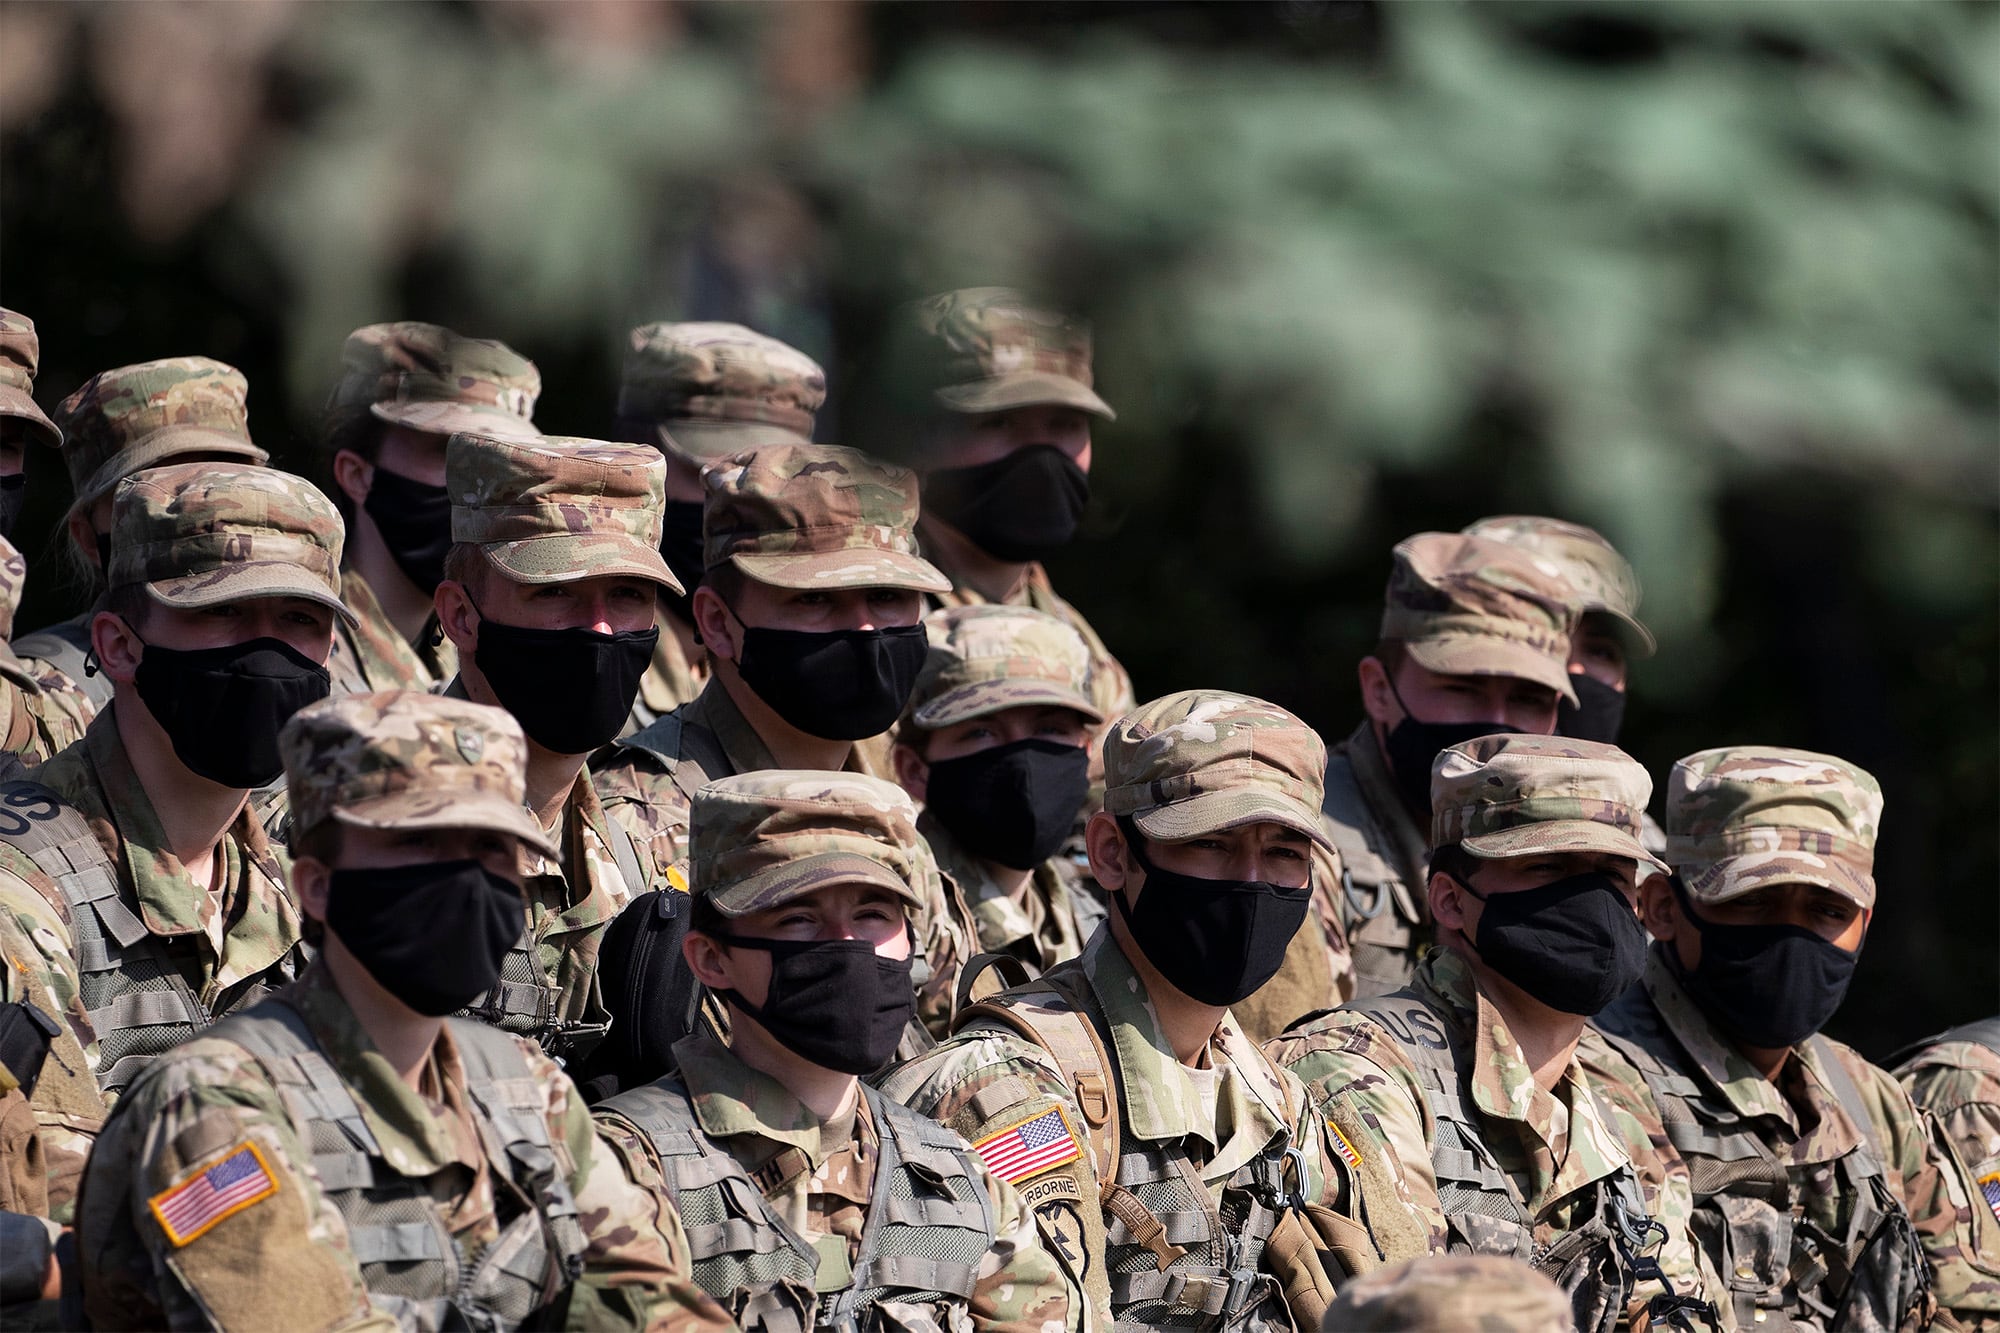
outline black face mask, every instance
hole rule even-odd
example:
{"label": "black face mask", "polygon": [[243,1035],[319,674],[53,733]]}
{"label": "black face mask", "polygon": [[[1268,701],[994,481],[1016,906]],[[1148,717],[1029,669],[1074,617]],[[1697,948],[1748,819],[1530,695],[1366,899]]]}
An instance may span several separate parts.
{"label": "black face mask", "polygon": [[99,558],[98,570],[101,582],[108,579],[109,562],[111,554],[111,542],[109,534],[96,534],[95,539],[96,550]]}
{"label": "black face mask", "polygon": [[606,635],[582,628],[552,630],[507,625],[482,616],[474,659],[503,707],[513,714],[530,740],[557,754],[585,754],[614,739],[626,720],[658,638],[658,627]]}
{"label": "black face mask", "polygon": [[1168,982],[1192,999],[1213,1006],[1230,1006],[1257,992],[1280,968],[1289,943],[1304,921],[1311,904],[1312,887],[1284,888],[1270,882],[1205,879],[1155,867],[1143,849],[1143,838],[1128,818],[1119,822],[1128,849],[1145,876],[1137,907],[1130,906],[1122,889],[1109,894],[1140,951]]}
{"label": "black face mask", "polygon": [[1432,766],[1438,754],[1454,745],[1488,735],[1519,732],[1517,727],[1487,722],[1459,723],[1430,723],[1417,721],[1405,708],[1405,717],[1386,734],[1385,746],[1392,776],[1408,808],[1420,815],[1419,824],[1428,832]]}
{"label": "black face mask", "polygon": [[456,1012],[488,992],[499,979],[503,958],[527,928],[522,890],[474,859],[377,869],[336,869],[330,876],[327,903],[327,927],[378,983],[415,1012],[437,1018]]}
{"label": "black face mask", "polygon": [[1461,880],[1460,885],[1484,906],[1474,942],[1482,961],[1541,1003],[1565,1013],[1584,1016],[1597,1014],[1640,978],[1648,938],[1631,904],[1612,877],[1599,871],[1567,877],[1532,889],[1487,896]]}
{"label": "black face mask", "polygon": [[911,959],[894,960],[877,954],[875,945],[865,940],[782,941],[709,931],[710,937],[730,947],[766,950],[772,955],[772,971],[764,1005],[753,1006],[733,989],[717,993],[760,1024],[783,1046],[819,1067],[855,1075],[870,1074],[890,1061],[916,1008]]}
{"label": "black face mask", "polygon": [[373,519],[395,564],[412,583],[429,595],[443,579],[444,558],[452,543],[450,528],[450,501],[446,487],[429,485],[377,466],[361,508]]}
{"label": "black face mask", "polygon": [[1818,1032],[1839,1008],[1852,979],[1860,952],[1841,949],[1810,929],[1789,924],[1722,924],[1697,916],[1677,876],[1671,881],[1683,915],[1701,935],[1701,957],[1695,970],[1683,970],[1671,945],[1665,950],[1688,994],[1726,1034],[1747,1046],[1771,1050],[1789,1048]]}
{"label": "black face mask", "polygon": [[848,631],[798,631],[746,626],[738,669],[743,681],[790,726],[807,735],[830,740],[857,740],[881,734],[897,719],[906,704],[928,652],[927,632],[921,625]]}
{"label": "black face mask", "polygon": [[277,638],[265,637],[242,643],[197,650],[175,650],[148,643],[136,669],[135,684],[139,697],[168,736],[177,759],[192,772],[228,788],[257,789],[277,778],[284,771],[277,741],[280,729],[300,708],[329,696],[330,672]]}
{"label": "black face mask", "polygon": [[1622,724],[1627,694],[1586,674],[1571,674],[1571,683],[1578,696],[1578,704],[1572,705],[1566,698],[1558,699],[1557,735],[1611,744],[1617,740]]}
{"label": "black face mask", "polygon": [[1042,558],[1068,544],[1074,537],[1090,495],[1087,473],[1063,450],[1050,444],[1022,448],[987,464],[931,472],[923,486],[922,507],[951,525],[984,551],[1002,561],[1025,562]]}
{"label": "black face mask", "polygon": [[1088,792],[1088,752],[1083,746],[1031,738],[951,759],[931,761],[924,804],[963,847],[977,857],[1019,870],[1031,870],[1053,855],[1072,828]]}
{"label": "black face mask", "polygon": [[26,473],[22,472],[0,478],[0,536],[11,539],[25,500]]}
{"label": "black face mask", "polygon": [[705,573],[702,517],[704,505],[699,502],[666,501],[663,507],[663,523],[660,550],[664,560],[685,591],[677,596],[662,589],[661,600],[680,620],[692,624],[690,597]]}

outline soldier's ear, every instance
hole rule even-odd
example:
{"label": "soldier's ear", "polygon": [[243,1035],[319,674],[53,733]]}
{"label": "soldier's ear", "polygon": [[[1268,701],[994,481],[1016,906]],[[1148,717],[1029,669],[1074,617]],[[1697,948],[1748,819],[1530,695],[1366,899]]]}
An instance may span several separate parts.
{"label": "soldier's ear", "polygon": [[334,454],[331,468],[333,481],[357,508],[362,505],[371,488],[374,465],[352,450],[341,449]]}
{"label": "soldier's ear", "polygon": [[1377,656],[1371,655],[1361,659],[1357,666],[1357,679],[1364,709],[1370,720],[1385,730],[1401,719],[1402,711],[1395,697],[1388,666]]}
{"label": "soldier's ear", "polygon": [[464,584],[447,578],[439,584],[434,594],[434,608],[440,628],[464,657],[470,657],[477,645],[478,610]]}
{"label": "soldier's ear", "polygon": [[1108,894],[1120,892],[1132,874],[1131,862],[1115,817],[1101,810],[1092,814],[1086,826],[1085,835],[1086,850],[1093,875]]}
{"label": "soldier's ear", "polygon": [[93,617],[91,623],[91,653],[96,662],[98,670],[115,683],[131,683],[144,650],[144,643],[137,631],[115,612],[99,611]]}
{"label": "soldier's ear", "polygon": [[310,856],[295,856],[292,861],[291,884],[303,914],[310,921],[324,923],[327,915],[327,899],[331,873],[331,868],[317,858]]}
{"label": "soldier's ear", "polygon": [[1427,895],[1433,918],[1443,927],[1460,931],[1469,938],[1471,933],[1466,927],[1472,912],[1473,900],[1456,878],[1444,872],[1433,871],[1428,881]]}
{"label": "soldier's ear", "polygon": [[696,588],[690,598],[690,609],[698,638],[711,655],[733,662],[740,659],[740,649],[735,634],[734,617],[720,595],[705,583]]}
{"label": "soldier's ear", "polygon": [[920,804],[926,800],[929,765],[914,747],[905,742],[900,741],[892,747],[891,756],[895,779],[914,801]]}
{"label": "soldier's ear", "polygon": [[1642,924],[1655,939],[1670,942],[1687,929],[1678,911],[1668,876],[1653,874],[1642,880],[1639,886],[1639,914]]}

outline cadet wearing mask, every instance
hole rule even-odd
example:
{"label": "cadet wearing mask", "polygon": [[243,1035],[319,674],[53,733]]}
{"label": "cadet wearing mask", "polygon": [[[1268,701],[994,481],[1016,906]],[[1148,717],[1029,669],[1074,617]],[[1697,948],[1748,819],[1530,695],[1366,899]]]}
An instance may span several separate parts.
{"label": "cadet wearing mask", "polygon": [[0,308],[0,539],[11,539],[25,500],[27,448],[31,443],[59,449],[63,436],[34,400],[33,387],[39,364],[39,341],[33,321],[14,311]]}
{"label": "cadet wearing mask", "polygon": [[88,1312],[100,1328],[324,1328],[353,1321],[411,1329],[546,1327],[725,1330],[730,1323],[689,1281],[679,1219],[630,1184],[567,1077],[529,1041],[446,1015],[490,986],[520,927],[522,853],[548,857],[556,851],[523,803],[524,745],[518,726],[500,710],[415,692],[342,696],[302,711],[283,732],[297,893],[323,933],[322,954],[297,984],[173,1050],[128,1090],[90,1163],[78,1227]]}
{"label": "cadet wearing mask", "polygon": [[951,1040],[885,1077],[883,1091],[966,1135],[999,1177],[1019,1187],[1036,1210],[1046,1243],[1090,1297],[1096,1328],[1283,1330],[1318,1324],[1333,1277],[1320,1253],[1339,1233],[1357,1272],[1375,1257],[1364,1233],[1327,1209],[1359,1210],[1358,1191],[1330,1154],[1298,1081],[1272,1064],[1237,1027],[1228,1009],[1269,979],[1310,908],[1324,746],[1312,729],[1275,705],[1232,693],[1193,691],[1160,698],[1113,724],[1104,735],[1105,805],[1086,826],[1091,868],[1115,908],[1078,957],[1028,984],[961,1011]]}
{"label": "cadet wearing mask", "polygon": [[[105,371],[88,380],[58,406],[56,416],[62,438],[62,457],[72,482],[74,497],[64,519],[69,555],[94,595],[104,591],[112,532],[114,491],[123,479],[141,470],[204,460],[242,465],[267,463],[268,454],[252,442],[247,429],[247,381],[237,369],[206,357],[185,357],[146,362]],[[18,656],[63,679],[99,710],[111,702],[114,688],[108,675],[90,668],[92,609],[72,618],[21,637],[12,644]]]}
{"label": "cadet wearing mask", "polygon": [[29,664],[18,657],[9,645],[15,612],[26,583],[27,563],[11,542],[0,536],[0,778],[16,776],[81,738],[95,710],[81,693],[69,687],[66,677],[42,664]]}
{"label": "cadet wearing mask", "polygon": [[701,788],[693,807],[691,867],[696,917],[684,944],[687,963],[730,1010],[728,1042],[697,1034],[676,1046],[679,1073],[599,1104],[601,1129],[663,1205],[691,1218],[729,1220],[692,1230],[694,1279],[750,1331],[964,1329],[1043,1333],[1074,1326],[1068,1288],[1040,1244],[1024,1203],[958,1137],[887,1099],[859,1081],[888,1060],[914,1011],[911,915],[923,907],[921,843],[911,802],[892,785],[858,774],[772,770],[725,778]]}
{"label": "cadet wearing mask", "polygon": [[514,1032],[536,1036],[552,1054],[574,1060],[600,1041],[609,1022],[595,979],[603,930],[627,901],[665,883],[664,872],[600,804],[585,760],[622,727],[658,636],[653,612],[659,590],[680,591],[659,552],[664,465],[656,451],[636,445],[554,437],[527,444],[462,433],[451,438],[445,455],[453,540],[435,598],[439,622],[459,653],[460,673],[447,692],[506,709],[520,724],[527,739],[526,800],[557,854],[535,857],[526,872],[526,930],[508,956],[498,983],[467,1012]]}
{"label": "cadet wearing mask", "polygon": [[1737,1325],[1747,1328],[1776,1314],[1803,1328],[1894,1328],[1927,1323],[1933,1295],[1957,1315],[1993,1318],[2000,1309],[2000,1282],[1969,1267],[1970,1205],[1955,1157],[1928,1139],[1925,1125],[1894,1078],[1819,1032],[1846,992],[1877,901],[1871,861],[1884,801],[1875,778],[1850,763],[1807,751],[1748,746],[1705,750],[1677,762],[1669,779],[1664,822],[1673,874],[1646,882],[1644,918],[1656,941],[1646,956],[1643,981],[1597,1020],[1641,1074],[1694,1175],[1696,1234],[1718,1273],[1728,1275]]}
{"label": "cadet wearing mask", "polygon": [[1501,734],[1458,743],[1439,756],[1434,767],[1429,896],[1441,943],[1426,953],[1411,984],[1393,995],[1361,999],[1300,1025],[1266,1049],[1309,1086],[1318,1110],[1357,1157],[1390,1167],[1433,1253],[1497,1254],[1529,1261],[1568,1291],[1576,1329],[1608,1332],[1624,1320],[1686,1323],[1706,1286],[1687,1231],[1691,1203],[1684,1167],[1653,1148],[1656,1123],[1623,1113],[1594,1087],[1595,1069],[1628,1070],[1587,1030],[1586,1021],[1638,978],[1646,936],[1637,916],[1636,868],[1654,861],[1638,840],[1638,817],[1652,791],[1646,771],[1616,748],[1579,740]]}
{"label": "cadet wearing mask", "polygon": [[785,344],[735,323],[649,323],[630,332],[617,403],[618,438],[656,446],[668,460],[661,553],[688,593],[661,597],[661,637],[633,708],[628,730],[637,730],[695,698],[709,673],[695,629],[690,596],[704,573],[701,469],[710,463],[756,448],[811,442],[815,414],[826,399],[825,373],[811,358]]}
{"label": "cadet wearing mask", "polygon": [[924,809],[918,825],[944,873],[957,884],[971,912],[981,951],[1009,955],[1040,971],[1076,956],[1106,912],[1082,882],[1075,861],[1059,852],[1081,812],[1089,787],[1087,746],[1092,730],[1103,721],[1089,692],[1090,649],[1070,625],[1030,608],[986,605],[945,609],[927,617],[931,651],[898,731],[893,755],[898,781]]}
{"label": "cadet wearing mask", "polygon": [[326,406],[323,447],[350,532],[341,592],[355,623],[342,629],[331,666],[335,693],[440,688],[457,672],[456,648],[438,631],[433,599],[451,539],[451,503],[445,484],[447,438],[460,430],[517,443],[541,439],[530,419],[542,385],[536,366],[499,342],[466,338],[436,324],[401,322],[365,326],[347,336],[342,374]]}

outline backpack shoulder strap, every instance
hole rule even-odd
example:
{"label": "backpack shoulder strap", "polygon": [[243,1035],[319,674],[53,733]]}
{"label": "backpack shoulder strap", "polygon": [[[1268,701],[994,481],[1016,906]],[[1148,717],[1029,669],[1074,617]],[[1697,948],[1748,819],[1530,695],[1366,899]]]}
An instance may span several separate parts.
{"label": "backpack shoulder strap", "polygon": [[983,1017],[1033,1042],[1052,1059],[1078,1105],[1095,1155],[1100,1185],[1109,1185],[1117,1179],[1121,1132],[1113,1064],[1080,998],[1045,976],[1036,982],[960,1008],[951,1022],[954,1035]]}
{"label": "backpack shoulder strap", "polygon": [[[53,880],[72,913],[92,912],[120,947],[129,947],[149,933],[135,912],[124,902],[114,861],[93,832],[83,813],[67,803],[57,791],[24,777],[0,785],[0,840],[28,856],[37,868]],[[80,959],[79,966],[91,971]]]}
{"label": "backpack shoulder strap", "polygon": [[1823,1034],[1815,1033],[1807,1042],[1825,1073],[1832,1092],[1844,1111],[1855,1124],[1861,1135],[1863,1146],[1875,1164],[1879,1164],[1882,1156],[1878,1133],[1873,1118],[1857,1084],[1841,1059],[1837,1046]]}
{"label": "backpack shoulder strap", "polygon": [[[993,952],[982,952],[973,957],[961,970],[958,978],[953,1013],[961,1011],[979,999],[990,998],[997,993],[1030,985],[1040,977],[1039,970],[1015,955]],[[989,971],[999,979],[999,985],[980,992],[978,983]]]}
{"label": "backpack shoulder strap", "polygon": [[609,833],[610,850],[621,877],[625,881],[629,899],[634,899],[648,892],[653,887],[647,880],[634,838],[621,820],[606,816],[604,821]]}

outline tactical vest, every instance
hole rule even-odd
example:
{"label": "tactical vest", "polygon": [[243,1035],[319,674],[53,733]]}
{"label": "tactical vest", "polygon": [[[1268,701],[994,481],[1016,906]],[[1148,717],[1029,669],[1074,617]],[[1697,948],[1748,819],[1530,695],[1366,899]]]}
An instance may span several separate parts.
{"label": "tactical vest", "polygon": [[687,1231],[695,1283],[727,1307],[746,1333],[886,1333],[907,1328],[964,1328],[978,1266],[997,1238],[996,1212],[975,1154],[953,1133],[861,1085],[878,1134],[879,1158],[858,1256],[850,1274],[825,1271],[814,1246],[778,1216],[742,1166],[702,1132],[684,1084],[676,1076],[622,1093],[598,1106],[645,1137],[660,1160],[662,1177]]}
{"label": "tactical vest", "polygon": [[1430,1005],[1407,990],[1395,994],[1354,1000],[1346,1008],[1366,1013],[1413,1063],[1435,1126],[1430,1152],[1439,1201],[1448,1226],[1448,1252],[1499,1255],[1525,1261],[1557,1283],[1569,1295],[1578,1330],[1611,1332],[1631,1299],[1637,1275],[1633,1253],[1651,1228],[1640,1183],[1630,1162],[1590,1186],[1594,1196],[1589,1220],[1545,1246],[1537,1244],[1524,1198],[1483,1141],[1476,1110],[1466,1095],[1465,1082],[1474,1057],[1452,1025]]}
{"label": "tactical vest", "polygon": [[[225,1020],[211,1035],[251,1053],[275,1085],[308,1151],[325,1195],[341,1215],[372,1306],[405,1328],[495,1330],[517,1328],[569,1286],[583,1271],[586,1243],[560,1154],[547,1129],[545,1094],[511,1039],[477,1023],[449,1021],[489,1165],[534,1205],[503,1221],[498,1237],[475,1257],[467,1254],[436,1204],[415,1180],[392,1169],[347,1086],[317,1047],[300,1013],[280,999]],[[506,1191],[494,1190],[496,1206],[509,1197]]]}
{"label": "tactical vest", "polygon": [[[1290,1133],[1298,1108],[1285,1106],[1286,1130],[1226,1182],[1218,1208],[1185,1141],[1155,1142],[1131,1137],[1119,1109],[1123,1094],[1108,1050],[1109,1024],[1083,986],[1070,985],[1060,973],[959,1008],[953,1032],[980,1018],[1003,1026],[1040,1046],[1055,1061],[1082,1114],[1093,1150],[1106,1230],[1105,1271],[1117,1330],[1198,1329],[1290,1330],[1292,1325],[1278,1281],[1263,1269],[1264,1249],[1287,1211],[1303,1202],[1285,1178],[1287,1164],[1298,1167]],[[967,970],[974,977],[991,955],[985,955]]]}
{"label": "tactical vest", "polygon": [[12,641],[15,656],[44,662],[62,672],[90,701],[97,711],[105,710],[113,700],[114,685],[103,673],[86,670],[91,648],[88,623],[89,616],[60,622]]}
{"label": "tactical vest", "polygon": [[1729,1287],[1739,1327],[1768,1326],[1772,1310],[1828,1329],[1894,1330],[1927,1302],[1931,1274],[1911,1220],[1886,1179],[1867,1106],[1826,1037],[1808,1038],[1838,1103],[1862,1133],[1860,1146],[1833,1164],[1839,1194],[1853,1203],[1844,1235],[1831,1235],[1802,1217],[1789,1168],[1724,1098],[1666,1064],[1657,1053],[1678,1047],[1644,990],[1637,988],[1598,1020],[1606,1039],[1639,1070],[1660,1110],[1667,1135],[1688,1165],[1696,1207],[1692,1229]]}
{"label": "tactical vest", "polygon": [[1354,967],[1357,996],[1388,994],[1410,983],[1418,954],[1431,935],[1417,902],[1428,886],[1406,884],[1392,852],[1385,842],[1347,754],[1338,752],[1330,758],[1325,777],[1324,822],[1341,858],[1339,914],[1347,935]]}
{"label": "tactical vest", "polygon": [[[187,983],[176,961],[184,961],[200,947],[189,937],[164,938],[150,933],[122,890],[116,866],[80,811],[65,803],[59,793],[29,780],[0,784],[0,839],[29,857],[55,883],[69,909],[72,954],[79,973],[80,1000],[98,1041],[97,1082],[109,1094],[123,1088],[154,1056],[208,1027],[217,1017]],[[231,997],[220,1013],[246,1008],[299,974],[302,950],[295,948],[269,974]]]}

